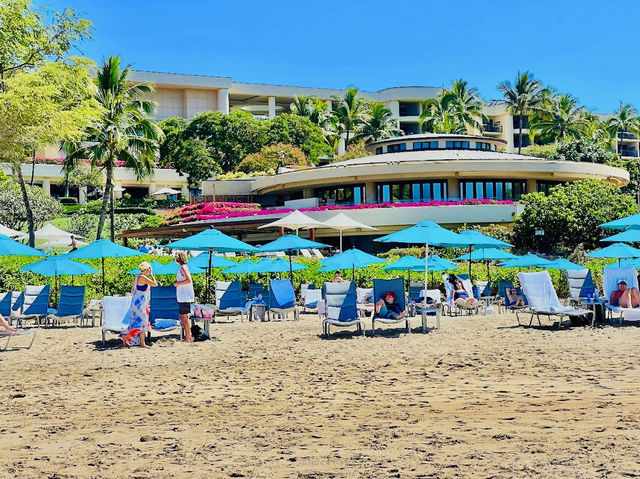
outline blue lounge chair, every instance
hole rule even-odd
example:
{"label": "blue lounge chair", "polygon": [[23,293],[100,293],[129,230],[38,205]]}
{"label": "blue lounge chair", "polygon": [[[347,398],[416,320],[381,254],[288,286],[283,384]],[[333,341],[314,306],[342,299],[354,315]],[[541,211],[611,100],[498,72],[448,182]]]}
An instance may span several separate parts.
{"label": "blue lounge chair", "polygon": [[404,289],[404,281],[401,277],[394,279],[374,279],[374,288],[373,286],[374,300],[376,303],[382,299],[385,292],[392,291],[396,297],[396,301],[402,312],[406,313],[403,318],[397,319],[391,317],[381,316],[377,310],[377,306],[374,305],[374,311],[372,317],[372,333],[375,334],[376,322],[384,324],[390,324],[395,325],[404,322],[408,333],[411,333],[410,324],[410,316],[406,308]]}
{"label": "blue lounge chair", "polygon": [[258,283],[250,283],[248,287],[248,298],[252,300],[253,300],[259,297],[259,296],[264,297],[265,295],[264,287],[262,284]]}
{"label": "blue lounge chair", "polygon": [[181,324],[179,317],[179,305],[177,301],[176,288],[173,286],[160,286],[152,288],[150,293],[149,320],[151,327],[147,335],[150,340],[152,331],[161,332],[165,332],[177,329]]}
{"label": "blue lounge chair", "polygon": [[484,302],[476,299],[476,294],[468,274],[460,274],[455,276],[462,281],[464,289],[467,293],[469,297],[475,300],[473,303],[462,300],[454,300],[454,286],[451,282],[451,275],[447,274],[443,274],[443,279],[445,287],[446,297],[446,301],[445,305],[449,310],[450,315],[456,314],[455,315],[474,312],[477,314],[482,307],[484,313],[486,314],[486,306]]}
{"label": "blue lounge chair", "polygon": [[11,317],[13,307],[20,296],[22,292],[8,292],[0,294],[0,314],[9,321]]}
{"label": "blue lounge chair", "polygon": [[365,335],[365,330],[362,318],[358,314],[356,304],[356,292],[355,283],[351,282],[336,283],[328,282],[323,284],[322,295],[325,305],[325,310],[323,322],[323,336],[328,337],[330,333],[330,326],[343,327],[356,326],[358,331]]}
{"label": "blue lounge chair", "polygon": [[569,295],[569,299],[572,305],[579,305],[581,301],[585,300],[589,294],[594,296],[597,290],[597,289],[593,281],[590,269],[582,269],[580,270],[567,270],[566,275]]}
{"label": "blue lounge chair", "polygon": [[62,320],[68,320],[73,319],[75,321],[83,316],[85,294],[86,286],[74,286],[65,285],[61,286],[57,309],[47,316],[47,323],[56,324],[60,324]]}
{"label": "blue lounge chair", "polygon": [[12,313],[11,318],[16,320],[19,326],[25,321],[31,319],[38,323],[49,314],[49,307],[50,285],[43,286],[26,286],[24,292],[22,292],[12,309]]}
{"label": "blue lounge chair", "polygon": [[299,311],[296,305],[296,298],[294,289],[290,280],[271,280],[269,284],[269,291],[267,305],[267,316],[268,320],[271,320],[273,315],[284,316],[288,315],[288,313],[293,312],[295,321],[299,320]]}
{"label": "blue lounge chair", "polygon": [[216,281],[216,289],[215,294],[216,302],[214,310],[214,321],[216,316],[220,315],[228,317],[233,316],[240,315],[241,322],[246,314],[248,318],[252,302],[247,300],[246,292],[241,289],[241,283],[237,281],[228,282]]}
{"label": "blue lounge chair", "polygon": [[513,312],[524,308],[528,305],[528,301],[526,296],[523,292],[521,288],[516,288],[517,295],[521,296],[526,306],[521,306],[509,305],[507,295],[507,289],[515,288],[511,281],[499,281],[498,286],[498,292],[501,303],[505,310],[512,311]]}

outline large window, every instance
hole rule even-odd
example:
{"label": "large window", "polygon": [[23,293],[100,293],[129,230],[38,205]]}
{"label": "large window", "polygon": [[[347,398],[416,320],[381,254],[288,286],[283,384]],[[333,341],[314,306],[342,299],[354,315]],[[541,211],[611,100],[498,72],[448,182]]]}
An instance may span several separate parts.
{"label": "large window", "polygon": [[446,141],[446,148],[449,149],[469,149],[469,141]]}
{"label": "large window", "polygon": [[381,147],[377,147],[375,150],[375,154],[378,155],[383,153],[383,148]]}
{"label": "large window", "polygon": [[413,150],[420,150],[437,149],[438,147],[438,142],[436,141],[425,141],[421,142],[413,142]]}
{"label": "large window", "polygon": [[434,200],[446,200],[448,196],[447,193],[447,180],[440,181],[408,182],[381,183],[377,185],[377,200],[379,203],[384,202],[398,203],[405,202],[420,202]]}
{"label": "large window", "polygon": [[487,142],[476,142],[476,149],[479,150],[491,150],[491,144]]}
{"label": "large window", "polygon": [[404,151],[406,150],[406,144],[404,143],[400,143],[400,144],[387,145],[387,153],[392,153]]}
{"label": "large window", "polygon": [[420,116],[420,102],[399,102],[399,114],[401,117],[410,116]]}
{"label": "large window", "polygon": [[[519,129],[520,127],[520,116],[519,115],[513,117],[513,128],[515,129]],[[529,128],[529,121],[528,116],[524,115],[522,117],[522,128],[525,129]]]}
{"label": "large window", "polygon": [[459,185],[461,199],[469,199],[473,198],[478,199],[519,200],[521,196],[527,193],[526,186],[526,181],[522,180],[460,180]]}
{"label": "large window", "polygon": [[562,182],[554,181],[548,181],[538,180],[537,183],[537,191],[543,193],[546,195],[550,194],[549,193],[551,188],[560,184],[562,184]]}
{"label": "large window", "polygon": [[327,204],[343,204],[348,205],[365,203],[366,198],[365,187],[364,185],[349,185],[347,186],[335,186],[316,189],[315,196]]}

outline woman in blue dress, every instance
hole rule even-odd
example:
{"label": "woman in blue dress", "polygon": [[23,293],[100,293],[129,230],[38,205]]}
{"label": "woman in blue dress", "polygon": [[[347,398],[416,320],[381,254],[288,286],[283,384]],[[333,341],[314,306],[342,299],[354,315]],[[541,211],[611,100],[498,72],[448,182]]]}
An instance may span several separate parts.
{"label": "woman in blue dress", "polygon": [[145,343],[145,335],[149,328],[149,306],[150,288],[158,285],[158,283],[153,275],[151,265],[145,261],[138,266],[140,273],[134,280],[132,288],[132,298],[129,313],[129,323],[127,332],[122,334],[121,337],[124,346],[139,345],[144,348],[147,347]]}

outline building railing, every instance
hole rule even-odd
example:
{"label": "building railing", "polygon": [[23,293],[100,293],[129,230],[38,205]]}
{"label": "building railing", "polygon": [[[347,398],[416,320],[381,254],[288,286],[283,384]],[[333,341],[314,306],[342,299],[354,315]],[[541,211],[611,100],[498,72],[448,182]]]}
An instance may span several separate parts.
{"label": "building railing", "polygon": [[485,132],[490,132],[501,133],[503,130],[502,125],[490,123],[486,123],[482,125]]}
{"label": "building railing", "polygon": [[621,156],[630,157],[638,157],[638,151],[634,149],[619,149],[619,153]]}
{"label": "building railing", "polygon": [[618,134],[618,138],[621,139],[637,139],[637,138],[634,134],[626,132],[619,132]]}

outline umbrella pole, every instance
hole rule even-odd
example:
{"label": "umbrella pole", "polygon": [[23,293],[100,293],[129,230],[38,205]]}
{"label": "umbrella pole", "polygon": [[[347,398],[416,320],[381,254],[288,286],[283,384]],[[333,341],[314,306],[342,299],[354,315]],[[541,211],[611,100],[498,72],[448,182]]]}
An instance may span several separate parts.
{"label": "umbrella pole", "polygon": [[352,279],[355,283],[355,265],[352,265]]}
{"label": "umbrella pole", "polygon": [[490,264],[489,260],[486,260],[487,271],[487,275],[488,281],[489,282],[491,281],[490,276]]}
{"label": "umbrella pole", "polygon": [[424,297],[425,305],[426,303],[426,294],[428,287],[428,266],[429,246],[427,242],[425,245],[425,265],[424,282],[425,286]]}
{"label": "umbrella pole", "polygon": [[105,292],[105,259],[103,256],[101,259],[102,279],[102,287],[103,297],[106,293]]}
{"label": "umbrella pole", "polygon": [[210,286],[211,282],[212,257],[212,251],[210,248],[209,253],[209,262],[207,272],[207,292],[206,296],[208,302],[211,302]]}
{"label": "umbrella pole", "polygon": [[290,276],[290,278],[293,286],[294,283],[293,273],[292,266],[292,255],[291,253],[287,256],[289,256]]}
{"label": "umbrella pole", "polygon": [[340,250],[342,253],[343,249],[343,244],[342,229],[340,229],[339,232],[339,244]]}
{"label": "umbrella pole", "polygon": [[469,264],[468,268],[469,272],[469,278],[471,283],[473,284],[472,277],[472,262],[471,257],[472,251],[472,247],[470,244],[468,249],[469,255]]}

